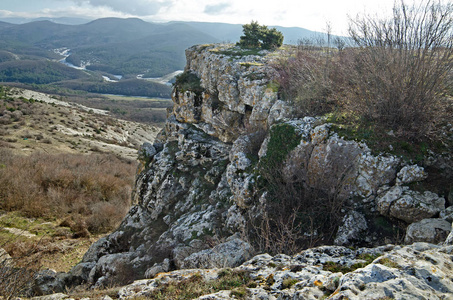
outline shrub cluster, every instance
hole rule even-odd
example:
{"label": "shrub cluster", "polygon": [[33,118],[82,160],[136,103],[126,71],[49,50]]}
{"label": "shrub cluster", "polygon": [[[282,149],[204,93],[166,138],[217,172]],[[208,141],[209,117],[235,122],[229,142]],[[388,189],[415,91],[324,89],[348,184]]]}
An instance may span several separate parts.
{"label": "shrub cluster", "polygon": [[180,92],[190,91],[193,92],[198,95],[202,93],[204,89],[201,85],[201,81],[199,77],[195,74],[191,72],[186,71],[177,76],[176,75],[176,80],[174,85],[178,90]]}
{"label": "shrub cluster", "polygon": [[77,234],[85,237],[88,231],[92,233],[104,233],[114,228],[123,218],[129,207],[136,166],[132,161],[121,159],[113,155],[101,154],[86,155],[66,154],[55,155],[40,153],[35,153],[29,156],[13,154],[9,149],[0,149],[0,199],[1,197],[0,209],[6,211],[20,211],[24,216],[33,217],[55,218],[55,216],[67,216],[66,224]]}
{"label": "shrub cluster", "polygon": [[381,18],[366,16],[351,20],[349,30],[353,47],[344,48],[344,41],[337,44],[337,49],[333,49],[329,43],[318,48],[302,42],[291,57],[278,63],[275,67],[280,74],[280,83],[283,96],[293,102],[302,115],[317,115],[337,110],[348,114],[352,119],[374,124],[377,131],[390,132],[408,140],[424,140],[434,129],[436,125],[451,117],[451,113],[446,115],[448,101],[445,96],[451,93],[453,58],[453,4],[443,5],[439,2],[425,1],[422,5],[412,7],[402,3],[394,6],[393,15],[389,18]]}

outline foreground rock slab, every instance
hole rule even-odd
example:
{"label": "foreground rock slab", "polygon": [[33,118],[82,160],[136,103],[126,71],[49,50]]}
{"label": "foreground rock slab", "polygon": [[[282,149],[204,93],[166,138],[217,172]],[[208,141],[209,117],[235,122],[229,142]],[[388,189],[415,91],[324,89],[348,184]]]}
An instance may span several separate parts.
{"label": "foreground rock slab", "polygon": [[[453,299],[453,246],[441,246],[425,243],[415,243],[408,246],[395,246],[391,245],[374,248],[360,248],[356,250],[338,246],[325,246],[306,250],[297,255],[292,256],[282,255],[271,256],[266,254],[256,256],[235,269],[249,272],[252,283],[248,284],[246,299],[319,299],[324,297],[330,299]],[[119,293],[120,299],[128,299],[143,296],[148,297],[152,295],[152,291],[161,285],[173,281],[182,279],[194,274],[200,274],[206,280],[215,280],[219,275],[220,269],[193,269],[175,271],[168,273],[162,273],[153,279],[137,281],[130,285],[122,288]],[[216,293],[202,296],[197,299],[232,299],[231,291],[221,291]],[[370,258],[375,260],[369,262]]]}

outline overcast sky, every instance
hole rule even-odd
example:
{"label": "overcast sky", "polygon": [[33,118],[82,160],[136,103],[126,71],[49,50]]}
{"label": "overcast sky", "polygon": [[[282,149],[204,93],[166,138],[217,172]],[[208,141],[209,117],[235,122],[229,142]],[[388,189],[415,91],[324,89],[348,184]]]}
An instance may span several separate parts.
{"label": "overcast sky", "polygon": [[[80,17],[92,19],[104,17],[138,17],[148,21],[158,22],[175,20],[217,22],[240,24],[248,23],[253,20],[269,26],[276,25],[288,27],[300,27],[317,31],[325,31],[326,23],[330,21],[334,34],[345,34],[349,17],[364,13],[381,15],[385,13],[389,13],[395,0],[0,0],[0,18],[11,17],[24,17],[28,18],[47,17]],[[421,0],[406,0],[407,3]]]}

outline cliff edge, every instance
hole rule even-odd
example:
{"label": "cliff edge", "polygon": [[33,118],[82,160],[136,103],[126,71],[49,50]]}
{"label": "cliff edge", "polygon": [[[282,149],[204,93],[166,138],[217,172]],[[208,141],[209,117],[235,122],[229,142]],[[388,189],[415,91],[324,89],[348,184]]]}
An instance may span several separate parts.
{"label": "cliff edge", "polygon": [[[187,63],[184,73],[177,79],[172,96],[174,103],[164,128],[153,143],[144,143],[141,152],[141,167],[137,176],[133,207],[117,230],[96,242],[69,274],[59,274],[54,276],[52,289],[83,283],[98,287],[113,284],[124,284],[136,279],[152,278],[160,273],[180,269],[237,267],[258,253],[268,252],[293,254],[301,249],[329,244],[344,252],[347,248],[340,246],[361,247],[377,247],[382,245],[421,242],[436,244],[444,242],[451,230],[453,211],[450,201],[430,191],[412,190],[410,184],[425,180],[429,175],[424,168],[388,154],[374,154],[364,142],[346,140],[338,135],[326,119],[309,117],[293,120],[291,106],[279,98],[272,62],[280,57],[281,52],[243,50],[229,45],[200,45],[186,49]],[[444,284],[446,290],[453,291],[452,282]],[[438,246],[417,246],[427,251]],[[392,246],[393,251],[413,251]],[[440,165],[439,159],[433,158],[430,163]],[[451,256],[451,249],[441,252]],[[257,260],[270,260],[263,256]],[[284,256],[286,260],[297,259]]]}

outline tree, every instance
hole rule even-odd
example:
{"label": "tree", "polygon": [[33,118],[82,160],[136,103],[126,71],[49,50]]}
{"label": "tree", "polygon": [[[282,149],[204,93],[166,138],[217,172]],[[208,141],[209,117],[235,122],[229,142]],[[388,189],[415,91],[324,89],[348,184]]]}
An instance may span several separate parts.
{"label": "tree", "polygon": [[239,46],[246,48],[260,48],[269,50],[278,48],[282,45],[284,37],[282,33],[274,28],[270,29],[264,25],[259,25],[259,22],[253,21],[249,24],[243,25],[243,31],[244,35],[240,37],[240,41],[238,43]]}

